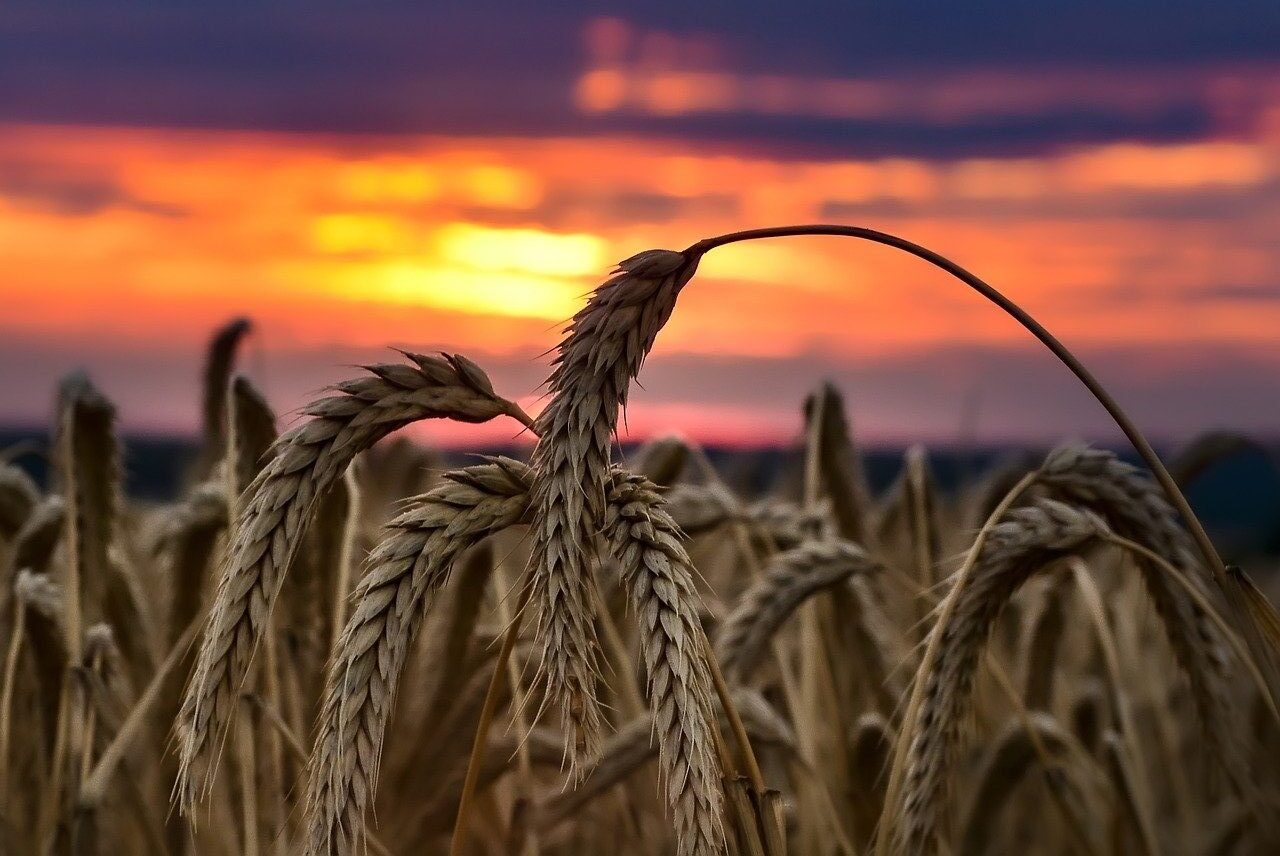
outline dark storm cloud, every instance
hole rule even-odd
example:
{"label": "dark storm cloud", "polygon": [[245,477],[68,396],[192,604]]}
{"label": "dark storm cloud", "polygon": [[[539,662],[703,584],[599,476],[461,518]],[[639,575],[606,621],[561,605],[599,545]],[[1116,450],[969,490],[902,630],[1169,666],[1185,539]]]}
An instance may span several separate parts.
{"label": "dark storm cloud", "polygon": [[721,44],[735,71],[876,78],[960,68],[1114,68],[1117,75],[1134,65],[1176,68],[1192,63],[1280,60],[1280,5],[1268,0],[1164,4],[1156,15],[1145,1],[1032,4],[1011,0],[974,4],[924,2],[775,4],[642,2],[472,3],[191,3],[93,2],[49,4],[18,0],[0,11],[0,119],[297,130],[511,134],[625,132],[733,142],[783,153],[835,149],[849,155],[1031,152],[1051,142],[1186,138],[1203,132],[1208,121],[1202,105],[1190,100],[1141,117],[1082,105],[1005,119],[941,124],[882,123],[731,115],[656,118],[636,115],[582,116],[572,106],[572,83],[585,65],[582,27],[593,15],[612,14],[643,27],[706,38]]}

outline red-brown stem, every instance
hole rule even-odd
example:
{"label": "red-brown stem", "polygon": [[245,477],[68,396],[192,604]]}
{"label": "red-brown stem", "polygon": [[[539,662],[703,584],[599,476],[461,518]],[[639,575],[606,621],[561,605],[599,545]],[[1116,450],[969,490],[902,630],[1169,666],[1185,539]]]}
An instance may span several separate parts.
{"label": "red-brown stem", "polygon": [[1220,556],[1186,498],[1148,441],[1115,400],[1067,347],[1017,304],[980,278],[940,254],[900,237],[868,228],[829,224],[814,224],[763,228],[739,231],[702,240],[690,246],[685,252],[690,257],[702,255],[714,248],[737,242],[777,237],[825,235],[858,238],[898,249],[924,260],[956,277],[1005,311],[1029,331],[1069,368],[1106,410],[1154,474],[1168,498],[1183,518],[1214,576],[1223,584],[1226,579],[1226,569]]}

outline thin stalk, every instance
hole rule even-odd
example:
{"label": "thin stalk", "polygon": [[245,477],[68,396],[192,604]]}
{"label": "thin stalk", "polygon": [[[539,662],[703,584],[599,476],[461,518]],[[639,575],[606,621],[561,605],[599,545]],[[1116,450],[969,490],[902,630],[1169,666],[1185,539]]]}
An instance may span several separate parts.
{"label": "thin stalk", "polygon": [[334,613],[331,619],[332,636],[330,647],[331,656],[336,651],[346,620],[350,597],[351,579],[351,572],[354,562],[355,543],[357,538],[362,507],[362,498],[360,485],[356,475],[358,461],[343,474],[348,497],[348,504],[338,565],[338,576],[335,584],[334,601]]}
{"label": "thin stalk", "polygon": [[900,237],[868,228],[830,224],[812,224],[744,230],[705,239],[690,246],[685,252],[690,257],[702,255],[717,247],[744,241],[789,236],[825,235],[858,238],[902,250],[943,270],[960,280],[1006,312],[1044,344],[1084,385],[1106,410],[1154,474],[1168,498],[1183,518],[1212,572],[1219,578],[1226,577],[1226,568],[1214,545],[1177,484],[1145,437],[1111,395],[1073,353],[1019,305],[977,276],[938,253]]}
{"label": "thin stalk", "polygon": [[[829,224],[810,224],[743,230],[701,240],[685,250],[686,257],[695,258],[717,247],[744,241],[788,236],[823,235],[857,238],[898,249],[932,264],[960,280],[1006,312],[1040,341],[1076,376],[1107,412],[1148,466],[1170,502],[1183,519],[1210,571],[1220,592],[1242,630],[1246,643],[1263,669],[1272,703],[1280,705],[1280,666],[1276,659],[1276,643],[1269,641],[1259,622],[1280,622],[1274,608],[1266,602],[1251,604],[1239,581],[1225,564],[1183,492],[1147,439],[1113,397],[1069,349],[1019,305],[980,278],[944,256],[898,236],[864,227]],[[1260,618],[1258,610],[1266,611]]]}
{"label": "thin stalk", "polygon": [[494,662],[494,669],[481,710],[457,811],[449,852],[451,856],[462,856],[467,838],[467,825],[485,753],[490,724],[495,714],[508,663],[515,646],[525,614],[532,587],[531,572],[533,566],[531,563],[523,575],[513,617],[504,634],[502,644]]}
{"label": "thin stalk", "polygon": [[[83,782],[92,770],[93,762],[93,745],[95,741],[97,721],[97,706],[92,704],[86,704],[84,736],[81,752],[79,781]],[[102,655],[100,650],[95,650],[87,668],[89,675],[97,674],[102,669]],[[90,693],[87,685],[85,689],[86,696]]]}
{"label": "thin stalk", "polygon": [[[508,657],[507,663],[508,679],[511,683],[512,691],[513,715],[516,727],[522,738],[529,732],[529,725],[525,710],[526,694],[522,685],[520,671],[515,661]],[[520,799],[533,800],[535,783],[532,759],[527,740],[521,738],[516,751],[520,786]],[[541,852],[539,832],[531,822],[526,830],[521,853],[534,856]],[[498,619],[504,624],[509,624],[514,617],[504,595],[496,597]],[[508,579],[505,570],[506,561],[499,561],[493,572],[501,591],[507,591]]]}
{"label": "thin stalk", "polygon": [[624,714],[628,720],[644,714],[646,706],[629,665],[631,658],[619,629],[613,619],[608,607],[597,587],[592,587],[592,599],[600,625],[601,635],[609,657],[613,661],[612,666],[617,681],[620,685],[619,692]]}
{"label": "thin stalk", "polygon": [[4,806],[7,800],[9,779],[9,750],[12,722],[13,693],[23,634],[26,606],[22,598],[14,598],[14,614],[9,647],[6,657],[2,688],[0,688],[0,806]]}
{"label": "thin stalk", "polygon": [[137,699],[112,739],[99,757],[92,771],[84,777],[79,796],[80,803],[97,806],[103,798],[111,779],[130,748],[145,726],[147,718],[160,698],[162,686],[186,654],[202,623],[201,617],[195,617],[181,633],[166,657],[157,667],[150,682]]}
{"label": "thin stalk", "polygon": [[764,794],[767,789],[762,771],[752,749],[747,730],[736,708],[732,703],[731,694],[711,645],[707,642],[706,647],[707,658],[715,690],[719,698],[747,768],[747,774],[757,794]]}

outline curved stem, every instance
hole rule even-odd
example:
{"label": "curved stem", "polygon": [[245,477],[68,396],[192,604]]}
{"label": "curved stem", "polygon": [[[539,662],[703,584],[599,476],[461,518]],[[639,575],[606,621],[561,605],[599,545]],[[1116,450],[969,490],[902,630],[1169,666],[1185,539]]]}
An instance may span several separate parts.
{"label": "curved stem", "polygon": [[461,856],[465,849],[465,844],[469,831],[468,820],[487,746],[489,727],[495,715],[509,660],[514,650],[524,617],[531,587],[531,564],[522,577],[517,603],[514,608],[514,616],[509,623],[503,637],[500,649],[494,662],[494,671],[488,686],[477,726],[456,816],[449,852],[451,856]]}
{"label": "curved stem", "polygon": [[858,238],[898,249],[924,260],[956,277],[1005,311],[1038,339],[1069,368],[1106,410],[1154,474],[1168,498],[1183,518],[1213,574],[1221,581],[1226,577],[1225,565],[1184,495],[1151,445],[1119,405],[1071,351],[1021,307],[980,278],[940,254],[900,237],[868,228],[829,224],[813,224],[744,230],[702,240],[690,246],[685,252],[690,257],[700,256],[714,248],[737,242],[776,237],[823,235]]}

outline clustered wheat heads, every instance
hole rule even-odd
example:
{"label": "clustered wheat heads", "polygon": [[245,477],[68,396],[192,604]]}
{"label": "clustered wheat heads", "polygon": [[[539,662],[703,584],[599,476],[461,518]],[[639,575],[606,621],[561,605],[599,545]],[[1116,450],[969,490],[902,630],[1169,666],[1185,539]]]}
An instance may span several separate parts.
{"label": "clustered wheat heads", "polygon": [[[1052,489],[1065,500],[1090,508],[1106,519],[1113,530],[1140,543],[1190,573],[1195,584],[1206,583],[1212,573],[1205,569],[1167,500],[1149,478],[1108,451],[1070,443],[1051,452],[1038,472],[1037,482]],[[1245,762],[1239,757],[1238,726],[1225,696],[1228,683],[1226,645],[1204,610],[1158,567],[1144,557],[1135,558],[1145,586],[1175,654],[1189,682],[1211,756],[1217,758],[1238,788],[1248,788]]]}
{"label": "clustered wheat heads", "polygon": [[[355,593],[356,608],[343,633],[331,667],[309,777],[307,804],[309,854],[354,853],[364,829],[364,820],[376,783],[383,740],[397,685],[427,598],[442,586],[459,556],[484,538],[522,521],[529,515],[532,474],[527,466],[511,459],[495,458],[489,463],[444,474],[443,482],[389,524],[390,534],[369,557],[369,569]],[[623,579],[637,614],[647,629],[642,655],[648,672],[653,722],[682,855],[718,854],[723,837],[719,787],[719,764],[712,751],[714,706],[689,561],[679,543],[679,532],[650,482],[615,467],[607,488],[606,536],[622,567]]]}
{"label": "clustered wheat heads", "polygon": [[[536,422],[495,393],[483,371],[462,357],[418,357],[378,366],[302,410],[306,420],[277,438],[274,411],[246,378],[232,376],[240,322],[223,329],[208,353],[202,453],[174,502],[142,503],[125,496],[113,406],[82,377],[72,377],[61,394],[51,493],[12,464],[30,451],[0,450],[0,644],[0,836],[16,852],[95,851],[324,856],[442,851],[529,856],[845,853],[1061,853],[1064,840],[1094,854],[1178,852],[1199,833],[1209,851],[1274,852],[1280,841],[1264,817],[1280,786],[1280,735],[1259,670],[1216,604],[1214,552],[1153,464],[1156,481],[1109,453],[1072,445],[961,484],[921,448],[908,451],[895,492],[882,468],[865,466],[840,394],[828,383],[807,400],[804,461],[782,454],[766,467],[719,465],[693,442],[664,439],[631,454],[636,473],[614,464],[611,449],[629,389],[702,254],[726,242],[791,234],[854,235],[906,250],[949,271],[1000,305],[1061,356],[1065,348],[982,282],[925,249],[870,230],[823,226],[760,230],[703,241],[683,253],[652,251],[627,259],[573,320],[559,348],[546,406]],[[448,471],[402,436],[351,466],[355,455],[412,420],[513,415],[538,437],[530,465],[502,456]],[[1189,479],[1245,445],[1206,443],[1175,471]],[[167,811],[171,790],[186,811],[204,793],[212,821],[195,827]],[[232,711],[241,710],[226,777],[211,778]],[[183,700],[189,641],[205,629]],[[560,726],[528,720],[545,705],[561,710]],[[367,548],[368,560],[345,609],[354,561]],[[1205,772],[1224,766],[1237,789],[1220,789]],[[176,718],[176,758],[160,755]],[[1097,395],[1096,381],[1068,363]]]}
{"label": "clustered wheat heads", "polygon": [[318,503],[345,471],[354,456],[402,426],[425,419],[445,418],[466,422],[483,422],[504,415],[527,421],[517,405],[497,395],[483,370],[462,356],[450,355],[439,357],[407,354],[409,363],[368,365],[369,376],[337,384],[334,395],[313,402],[302,411],[310,419],[278,438],[269,462],[249,486],[182,708],[179,728],[181,769],[178,794],[183,811],[189,811],[216,768],[216,747],[232,716],[237,692],[243,684],[256,643],[262,636],[284,576],[301,543],[301,537]]}

